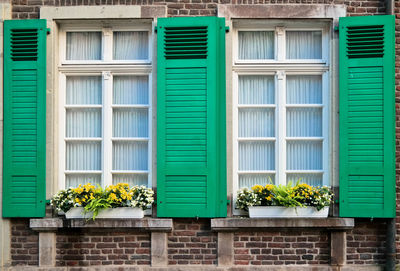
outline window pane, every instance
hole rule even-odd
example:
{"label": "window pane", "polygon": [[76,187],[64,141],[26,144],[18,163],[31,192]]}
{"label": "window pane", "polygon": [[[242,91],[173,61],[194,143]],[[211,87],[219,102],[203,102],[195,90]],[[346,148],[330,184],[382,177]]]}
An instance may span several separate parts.
{"label": "window pane", "polygon": [[322,141],[309,142],[305,141],[306,142],[300,141],[288,141],[287,144],[287,170],[322,170]]}
{"label": "window pane", "polygon": [[239,177],[239,188],[248,187],[246,188],[251,188],[255,185],[258,184],[260,185],[273,184],[275,183],[275,175],[273,174],[240,174]]}
{"label": "window pane", "polygon": [[149,104],[149,95],[148,76],[114,76],[113,81],[113,104]]}
{"label": "window pane", "polygon": [[141,185],[147,186],[148,184],[148,175],[146,174],[113,174],[113,183],[114,185],[118,183],[127,183],[131,186],[138,185],[140,186]]}
{"label": "window pane", "polygon": [[287,108],[287,137],[318,137],[322,136],[322,108]]}
{"label": "window pane", "polygon": [[239,104],[275,104],[275,97],[274,76],[239,76]]}
{"label": "window pane", "polygon": [[67,170],[101,170],[101,142],[67,142],[66,167]]}
{"label": "window pane", "polygon": [[101,54],[102,32],[67,32],[66,57],[67,60],[101,60]]}
{"label": "window pane", "polygon": [[286,31],[286,53],[287,59],[322,59],[322,31]]}
{"label": "window pane", "polygon": [[101,175],[99,174],[69,174],[67,175],[66,176],[66,182],[65,184],[66,188],[73,187],[78,187],[80,183],[81,184],[83,185],[89,183],[90,183],[96,186],[97,184],[101,185]]}
{"label": "window pane", "polygon": [[315,75],[307,76],[302,75],[298,76],[287,76],[287,104],[322,104],[322,79],[320,75]]}
{"label": "window pane", "polygon": [[67,77],[66,88],[66,99],[67,105],[82,104],[80,105],[87,104],[102,104],[102,82],[100,76],[73,76]]}
{"label": "window pane", "polygon": [[113,170],[148,170],[148,153],[147,142],[113,142]]}
{"label": "window pane", "polygon": [[148,58],[148,32],[144,31],[124,31],[122,32],[118,31],[114,32],[113,41],[113,59],[118,60],[144,60]]}
{"label": "window pane", "polygon": [[147,109],[132,109],[114,109],[113,118],[113,137],[148,137],[148,113]]}
{"label": "window pane", "polygon": [[66,137],[101,137],[101,130],[102,126],[101,123],[101,108],[95,109],[67,109],[66,120]]}
{"label": "window pane", "polygon": [[239,170],[275,170],[275,142],[239,142]]}
{"label": "window pane", "polygon": [[275,137],[275,114],[273,108],[268,108],[266,109],[239,109],[239,137]]}
{"label": "window pane", "polygon": [[240,31],[238,39],[239,39],[239,59],[274,59],[274,31]]}
{"label": "window pane", "polygon": [[317,174],[287,174],[287,179],[288,183],[290,180],[294,185],[299,179],[301,183],[306,183],[313,186],[322,186],[323,184],[323,175],[319,173],[315,173]]}

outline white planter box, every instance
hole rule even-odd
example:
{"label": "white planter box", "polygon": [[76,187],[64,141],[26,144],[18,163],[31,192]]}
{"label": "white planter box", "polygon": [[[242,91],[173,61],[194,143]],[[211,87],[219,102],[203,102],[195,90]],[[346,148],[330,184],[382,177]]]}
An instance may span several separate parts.
{"label": "white planter box", "polygon": [[319,211],[313,207],[293,207],[271,206],[254,206],[249,208],[249,217],[252,218],[324,218],[328,217],[329,207],[325,207]]}
{"label": "white planter box", "polygon": [[[110,208],[103,210],[99,211],[98,216],[97,214],[96,219],[99,218],[143,218],[144,216],[144,212],[141,208],[119,207],[117,208]],[[74,207],[65,213],[65,215],[67,219],[78,218],[84,218],[88,219],[92,218],[93,214],[92,212],[84,213],[84,208],[82,207]]]}

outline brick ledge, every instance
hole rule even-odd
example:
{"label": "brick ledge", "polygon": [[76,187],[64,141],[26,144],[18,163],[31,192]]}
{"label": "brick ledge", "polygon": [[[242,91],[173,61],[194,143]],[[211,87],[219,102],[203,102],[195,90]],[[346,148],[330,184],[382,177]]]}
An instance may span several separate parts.
{"label": "brick ledge", "polygon": [[254,229],[273,228],[325,228],[335,230],[343,230],[350,229],[354,228],[354,218],[218,218],[216,219],[211,219],[211,229],[215,231],[231,231],[243,229],[248,228]]}

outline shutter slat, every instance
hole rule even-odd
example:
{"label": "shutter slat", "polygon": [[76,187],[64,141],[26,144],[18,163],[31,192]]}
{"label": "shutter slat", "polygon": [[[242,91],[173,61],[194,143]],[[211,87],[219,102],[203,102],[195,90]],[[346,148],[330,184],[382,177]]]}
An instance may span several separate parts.
{"label": "shutter slat", "polygon": [[366,17],[354,17],[340,18],[339,24],[340,80],[340,155],[339,159],[340,167],[340,200],[339,209],[341,217],[395,217],[395,168],[394,121],[395,117],[394,98],[394,16],[368,16]]}
{"label": "shutter slat", "polygon": [[4,129],[3,190],[3,217],[45,217],[45,181],[46,161],[45,154],[46,132],[45,120],[46,110],[46,27],[46,20],[13,20],[4,22]]}

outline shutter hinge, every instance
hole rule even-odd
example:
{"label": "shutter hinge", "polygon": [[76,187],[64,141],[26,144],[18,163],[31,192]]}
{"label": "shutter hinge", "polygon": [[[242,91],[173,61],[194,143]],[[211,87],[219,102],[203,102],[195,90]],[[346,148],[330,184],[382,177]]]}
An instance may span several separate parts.
{"label": "shutter hinge", "polygon": [[227,200],[227,205],[230,205],[231,201],[232,200]]}
{"label": "shutter hinge", "polygon": [[157,26],[154,27],[154,32],[157,33]]}
{"label": "shutter hinge", "polygon": [[334,31],[339,31],[339,27],[337,26],[335,26],[334,29]]}
{"label": "shutter hinge", "polygon": [[228,33],[230,29],[229,26],[225,26],[225,32]]}
{"label": "shutter hinge", "polygon": [[46,28],[46,33],[48,36],[51,32],[51,29],[50,28]]}

